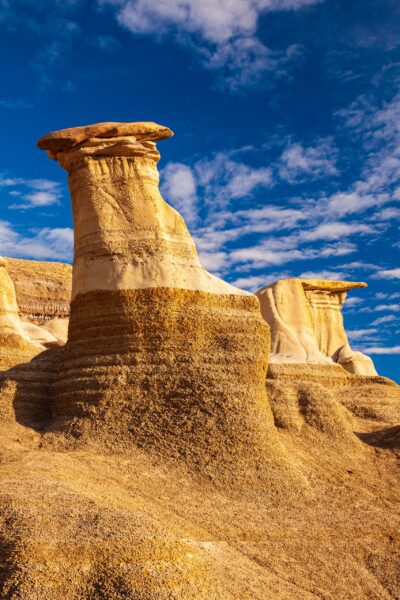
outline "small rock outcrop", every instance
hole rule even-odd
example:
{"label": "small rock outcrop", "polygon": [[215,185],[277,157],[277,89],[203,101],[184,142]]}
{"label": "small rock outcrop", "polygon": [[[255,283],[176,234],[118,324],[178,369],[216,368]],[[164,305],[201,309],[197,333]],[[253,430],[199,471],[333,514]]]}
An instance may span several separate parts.
{"label": "small rock outcrop", "polygon": [[72,283],[72,266],[64,263],[17,259],[5,257],[8,273],[14,286],[19,313],[25,333],[32,341],[40,343],[47,347],[54,345],[64,345],[67,339]]}
{"label": "small rock outcrop", "polygon": [[4,370],[29,360],[44,348],[38,343],[31,341],[25,331],[22,323],[20,319],[14,287],[7,270],[7,264],[5,260],[0,257],[0,370]]}
{"label": "small rock outcrop", "polygon": [[170,459],[182,459],[191,468],[211,478],[232,478],[257,484],[258,479],[273,485],[275,467],[279,464],[287,485],[291,485],[292,467],[285,460],[283,449],[277,442],[264,386],[268,357],[268,327],[261,317],[257,298],[211,275],[202,267],[193,241],[181,216],[160,197],[157,164],[159,157],[155,142],[172,136],[170,129],[152,123],[103,123],[48,134],[37,143],[68,172],[73,211],[75,241],[71,311],[68,342],[65,346],[62,365],[53,393],[53,432],[63,431],[65,438],[76,444],[126,449],[134,445]]}
{"label": "small rock outcrop", "polygon": [[371,358],[359,352],[354,352],[351,348],[345,331],[341,309],[349,290],[366,287],[365,283],[355,282],[312,280],[304,280],[293,278],[277,281],[259,290],[256,294],[260,301],[262,315],[270,327],[271,339],[270,363],[341,364],[349,373],[372,376],[377,374]]}

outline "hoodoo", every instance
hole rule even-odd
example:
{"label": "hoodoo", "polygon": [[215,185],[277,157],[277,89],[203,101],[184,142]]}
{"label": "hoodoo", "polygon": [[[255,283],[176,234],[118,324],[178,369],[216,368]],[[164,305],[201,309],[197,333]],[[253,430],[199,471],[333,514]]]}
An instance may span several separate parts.
{"label": "hoodoo", "polygon": [[268,327],[261,317],[257,298],[211,275],[201,266],[194,243],[181,216],[162,199],[158,188],[159,176],[157,168],[159,157],[155,142],[172,136],[170,129],[151,123],[102,123],[50,133],[37,144],[68,171],[74,222],[74,258],[72,299],[68,341],[64,351],[64,361],[53,394],[54,431],[61,429],[66,437],[88,445],[125,449],[132,444],[171,458],[181,458],[194,469],[212,477],[233,474],[236,479],[273,478],[274,464],[280,463],[279,477],[291,468],[278,441],[265,395],[265,380],[268,352]]}
{"label": "hoodoo", "polygon": [[350,373],[362,375],[377,375],[371,359],[363,353],[352,351],[345,331],[341,309],[349,290],[366,287],[366,283],[356,282],[291,279],[277,281],[257,291],[263,317],[270,326],[271,338],[271,350],[270,359],[272,363],[325,364],[339,363]]}

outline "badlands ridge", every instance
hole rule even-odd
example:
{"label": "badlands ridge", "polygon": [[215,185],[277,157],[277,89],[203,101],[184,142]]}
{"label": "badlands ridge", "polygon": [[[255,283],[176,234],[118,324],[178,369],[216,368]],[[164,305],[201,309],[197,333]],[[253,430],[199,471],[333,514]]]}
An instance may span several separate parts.
{"label": "badlands ridge", "polygon": [[37,145],[68,172],[74,222],[74,266],[4,258],[0,264],[0,594],[5,599],[222,599],[396,599],[400,588],[399,386],[377,375],[370,358],[350,348],[340,311],[348,291],[365,283],[283,279],[251,295],[211,275],[202,266],[184,219],[159,195],[156,142],[172,136],[171,130],[153,123],[104,123],[49,133]]}

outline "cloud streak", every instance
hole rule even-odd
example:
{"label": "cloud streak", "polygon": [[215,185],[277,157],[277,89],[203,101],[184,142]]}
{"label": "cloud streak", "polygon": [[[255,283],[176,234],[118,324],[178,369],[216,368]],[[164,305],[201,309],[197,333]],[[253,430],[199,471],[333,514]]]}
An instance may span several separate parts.
{"label": "cloud streak", "polygon": [[99,0],[99,5],[111,7],[119,24],[136,35],[152,35],[159,40],[172,35],[176,42],[194,51],[204,67],[222,75],[218,78],[220,85],[235,91],[255,85],[266,74],[279,77],[285,76],[289,69],[298,62],[302,54],[302,49],[297,45],[288,46],[285,50],[273,51],[262,42],[257,33],[261,17],[269,12],[298,10],[318,4],[324,0],[228,0],[222,3],[216,0],[132,0]]}

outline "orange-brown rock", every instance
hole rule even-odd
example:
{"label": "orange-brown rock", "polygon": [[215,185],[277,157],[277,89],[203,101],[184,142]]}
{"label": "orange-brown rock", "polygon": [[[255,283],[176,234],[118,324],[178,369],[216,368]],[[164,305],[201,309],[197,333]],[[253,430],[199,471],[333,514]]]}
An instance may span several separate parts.
{"label": "orange-brown rock", "polygon": [[339,363],[350,373],[364,375],[377,375],[371,359],[360,352],[354,352],[351,348],[345,331],[341,309],[348,291],[355,288],[366,287],[366,283],[337,281],[307,280],[292,278],[277,281],[261,289],[256,293],[260,301],[262,315],[269,325],[271,334],[271,345],[270,362],[282,363],[326,364]]}

